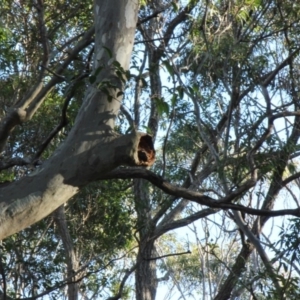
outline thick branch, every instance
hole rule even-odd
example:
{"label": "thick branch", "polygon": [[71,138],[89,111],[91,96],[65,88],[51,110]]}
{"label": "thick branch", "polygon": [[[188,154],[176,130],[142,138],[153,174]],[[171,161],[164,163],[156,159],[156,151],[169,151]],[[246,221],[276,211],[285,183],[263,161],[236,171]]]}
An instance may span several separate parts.
{"label": "thick branch", "polygon": [[166,193],[170,195],[176,196],[176,198],[184,198],[197,203],[203,205],[213,208],[223,209],[225,210],[230,209],[240,211],[254,215],[263,216],[273,217],[287,215],[300,216],[300,209],[287,209],[274,211],[270,211],[266,209],[256,209],[237,204],[231,203],[229,202],[242,195],[246,191],[246,187],[240,188],[230,194],[222,199],[216,200],[210,197],[198,192],[189,190],[184,188],[174,186],[161,177],[152,172],[148,170],[137,168],[131,168],[129,169],[118,169],[98,177],[98,179],[115,179],[142,178],[147,180],[157,187],[164,191]]}
{"label": "thick branch", "polygon": [[79,188],[100,177],[104,174],[122,164],[134,166],[135,165],[147,166],[153,164],[154,160],[154,151],[152,141],[150,136],[143,133],[135,132],[126,136],[104,135],[102,138],[94,139],[94,143],[88,144],[84,141],[80,143],[75,140],[70,134],[63,148],[40,168],[36,173],[22,179],[0,189],[0,239],[10,235],[36,222],[49,214],[78,192]]}

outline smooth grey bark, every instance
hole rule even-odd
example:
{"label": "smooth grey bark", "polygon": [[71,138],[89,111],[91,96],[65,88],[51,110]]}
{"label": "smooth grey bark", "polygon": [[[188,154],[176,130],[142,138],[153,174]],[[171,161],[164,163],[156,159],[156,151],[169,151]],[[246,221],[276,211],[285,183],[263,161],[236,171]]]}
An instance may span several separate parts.
{"label": "smooth grey bark", "polygon": [[65,214],[65,210],[62,204],[53,214],[53,218],[58,228],[59,233],[61,237],[63,245],[65,252],[66,262],[67,268],[66,277],[68,284],[68,300],[78,300],[78,284],[76,281],[78,276],[75,275],[77,270],[79,266],[79,262],[73,243],[72,239],[70,235]]}
{"label": "smooth grey bark", "polygon": [[[134,38],[137,19],[138,5],[138,0],[95,0],[94,4],[95,16],[95,54],[94,69],[103,66],[104,70],[99,73],[95,84],[89,87],[73,128],[66,140],[50,159],[43,164],[35,173],[0,189],[0,240],[38,221],[48,215],[78,192],[79,188],[97,179],[102,175],[122,164],[131,165],[147,165],[149,156],[153,162],[154,153],[151,138],[145,134],[135,132],[125,136],[118,135],[113,131],[115,118],[120,108],[121,100],[117,93],[123,89],[121,80],[117,78],[112,64],[116,59],[124,70],[128,69]],[[107,94],[98,89],[96,84],[105,81],[116,84],[116,89],[108,89],[113,100],[108,101]],[[147,157],[139,155],[141,151],[148,154]],[[109,49],[112,54],[111,58],[105,49]],[[145,144],[147,149],[142,149]]]}

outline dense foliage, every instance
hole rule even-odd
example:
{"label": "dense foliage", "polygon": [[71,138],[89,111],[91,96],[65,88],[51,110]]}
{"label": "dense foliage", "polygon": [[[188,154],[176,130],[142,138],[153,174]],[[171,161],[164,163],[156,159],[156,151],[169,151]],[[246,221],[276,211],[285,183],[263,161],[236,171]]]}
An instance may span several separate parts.
{"label": "dense foliage", "polygon": [[[300,175],[299,165],[300,109],[299,95],[300,49],[300,3],[292,0],[245,0],[171,1],[156,0],[141,2],[133,52],[122,104],[115,129],[120,135],[135,130],[147,131],[155,140],[157,159],[151,171],[122,167],[109,177],[85,187],[67,203],[42,221],[2,241],[0,271],[2,299],[135,299],[142,300],[167,299],[297,299],[300,295],[299,277],[300,273],[299,203]],[[42,86],[28,110],[30,114],[11,133],[1,154],[0,177],[3,186],[34,172],[51,156],[68,135],[83,101],[86,88],[97,79],[94,72],[93,1],[25,1],[4,0],[0,8],[0,118],[3,123],[11,109],[21,107],[34,87]],[[165,189],[150,176],[173,183],[171,187]],[[6,138],[0,131],[0,147]]]}

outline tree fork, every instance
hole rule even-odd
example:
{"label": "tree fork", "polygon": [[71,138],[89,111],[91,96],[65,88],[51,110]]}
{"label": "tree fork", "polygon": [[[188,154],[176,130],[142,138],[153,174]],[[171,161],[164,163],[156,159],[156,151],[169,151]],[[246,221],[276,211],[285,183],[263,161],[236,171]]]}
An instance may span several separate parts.
{"label": "tree fork", "polygon": [[100,174],[104,174],[121,165],[138,166],[149,166],[154,163],[155,153],[151,136],[144,133],[136,132],[126,135],[120,135],[114,132],[115,119],[120,109],[121,100],[119,92],[123,89],[123,83],[119,80],[116,90],[108,88],[110,97],[98,88],[100,83],[109,81],[117,78],[112,64],[116,60],[123,70],[128,70],[134,39],[139,5],[138,0],[114,0],[108,1],[94,0],[95,24],[95,44],[94,69],[104,66],[106,70],[99,73],[94,84],[88,87],[85,98],[78,114],[73,128],[64,142],[46,162],[35,172],[0,189],[0,240],[25,228],[47,216],[77,193],[80,188],[100,178]]}
{"label": "tree fork", "polygon": [[154,163],[155,157],[155,151],[153,147],[152,138],[147,134],[139,132],[134,132],[127,135],[114,137],[108,142],[104,143],[100,143],[95,147],[81,153],[67,154],[68,147],[50,159],[38,170],[32,174],[8,185],[0,189],[0,240],[25,228],[47,216],[65,202],[78,192],[79,188],[84,186],[100,177],[100,176],[121,165],[138,166],[150,166]]}

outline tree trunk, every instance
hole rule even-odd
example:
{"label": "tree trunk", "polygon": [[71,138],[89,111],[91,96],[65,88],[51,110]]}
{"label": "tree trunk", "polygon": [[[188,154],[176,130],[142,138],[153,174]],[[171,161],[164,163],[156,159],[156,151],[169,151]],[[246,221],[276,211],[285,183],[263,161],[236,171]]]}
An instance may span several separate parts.
{"label": "tree trunk", "polygon": [[215,300],[226,300],[230,299],[231,294],[239,279],[245,268],[245,265],[251,253],[254,249],[254,248],[253,244],[249,243],[245,243],[237,257],[236,261],[234,265],[230,271],[230,274],[222,285],[218,293],[214,299]]}
{"label": "tree trunk", "polygon": [[138,263],[137,264],[136,274],[135,278],[136,284],[136,300],[155,300],[156,296],[157,287],[156,266],[156,260],[151,260],[155,255],[155,248],[153,240],[145,240],[140,242],[139,249],[139,253],[137,259]]}
{"label": "tree trunk", "polygon": [[149,196],[149,188],[145,181],[141,179],[134,179],[134,189],[135,209],[137,213],[137,225],[139,229],[139,252],[137,258],[137,267],[135,271],[136,293],[136,300],[155,300],[157,287],[156,265],[156,261],[151,259],[155,256],[155,240],[153,237],[153,233],[155,228],[155,224],[153,224],[151,214],[151,200]]}
{"label": "tree trunk", "polygon": [[[123,88],[122,81],[116,75],[115,68],[113,63],[116,59],[124,70],[128,69],[133,44],[138,12],[138,0],[95,0],[94,6],[95,12],[95,49],[94,70],[103,66],[103,71],[98,72],[95,83],[88,88],[83,104],[79,112],[74,126],[67,139],[49,160],[43,164],[37,172],[31,175],[0,189],[0,240],[38,221],[48,215],[78,192],[79,188],[97,179],[102,175],[122,164],[131,165],[151,165],[154,160],[154,152],[151,138],[147,135],[135,132],[125,136],[120,136],[114,132],[114,121],[120,107],[120,92]],[[100,90],[99,83],[107,83],[107,88]]]}
{"label": "tree trunk", "polygon": [[66,261],[67,267],[66,279],[68,283],[68,300],[78,300],[78,284],[76,281],[78,276],[76,276],[76,271],[78,270],[79,264],[75,249],[74,248],[73,242],[68,229],[64,206],[62,205],[53,213],[54,221],[58,228],[62,241],[65,252]]}

